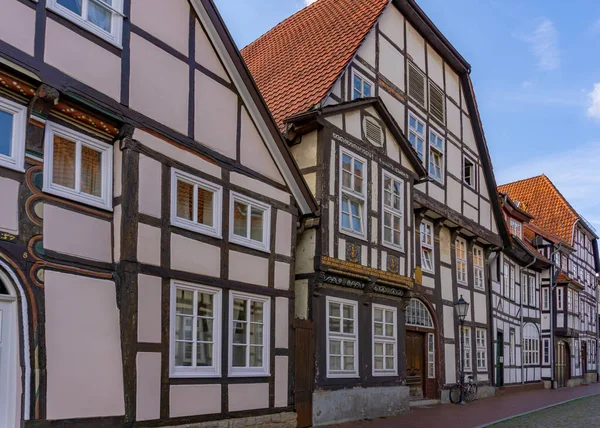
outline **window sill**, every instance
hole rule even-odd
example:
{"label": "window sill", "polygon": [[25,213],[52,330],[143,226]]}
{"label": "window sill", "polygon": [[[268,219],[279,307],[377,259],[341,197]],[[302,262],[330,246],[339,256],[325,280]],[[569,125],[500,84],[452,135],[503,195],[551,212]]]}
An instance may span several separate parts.
{"label": "window sill", "polygon": [[404,254],[404,250],[403,246],[397,246],[391,243],[390,243],[383,241],[382,244],[385,247],[394,251]]}
{"label": "window sill", "polygon": [[250,248],[261,251],[266,253],[270,253],[270,249],[268,245],[265,245],[261,243],[255,243],[255,241],[248,240],[246,239],[240,238],[233,234],[231,234],[228,242],[235,244]]}
{"label": "window sill", "polygon": [[44,187],[43,192],[48,194],[68,200],[73,202],[90,206],[101,209],[107,211],[112,212],[113,210],[112,204],[106,202],[99,199],[97,200],[89,198],[63,190],[62,188],[57,188],[53,186],[48,187]]}
{"label": "window sill", "polygon": [[18,166],[15,161],[9,158],[5,158],[4,156],[0,155],[0,167],[10,169],[24,174],[25,170],[23,166]]}
{"label": "window sill", "polygon": [[351,378],[354,378],[359,379],[359,375],[357,373],[341,374],[333,374],[329,373],[325,376],[329,379]]}
{"label": "window sill", "polygon": [[220,378],[223,376],[215,370],[214,372],[169,372],[169,378],[176,379],[186,379],[209,378]]}
{"label": "window sill", "polygon": [[201,234],[213,237],[218,239],[222,239],[222,234],[215,229],[202,225],[191,222],[175,217],[171,219],[171,226],[177,227],[182,229]]}
{"label": "window sill", "polygon": [[376,372],[372,373],[372,376],[375,377],[396,377],[398,376],[398,372],[397,371],[395,372]]}
{"label": "window sill", "polygon": [[229,377],[267,377],[271,376],[270,372],[269,371],[257,372],[246,372],[230,371],[228,374]]}
{"label": "window sill", "polygon": [[356,232],[340,227],[340,233],[365,241],[368,241],[366,235],[367,234],[360,234]]}

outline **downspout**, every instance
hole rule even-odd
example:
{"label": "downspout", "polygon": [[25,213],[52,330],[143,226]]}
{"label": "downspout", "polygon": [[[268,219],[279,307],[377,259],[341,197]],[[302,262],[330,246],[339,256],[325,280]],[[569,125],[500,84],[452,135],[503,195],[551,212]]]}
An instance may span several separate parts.
{"label": "downspout", "polygon": [[549,280],[550,294],[549,299],[550,297],[550,355],[551,377],[551,389],[555,389],[555,379],[554,381],[555,368],[554,359],[555,355],[554,330],[553,332],[554,325],[553,321],[554,315],[554,287],[555,289],[554,280],[554,272],[555,270],[554,255],[559,252],[562,246],[562,242],[558,242],[558,247],[555,251],[551,253],[550,258],[552,264],[550,268],[550,276]]}
{"label": "downspout", "polygon": [[[488,295],[488,322],[490,326],[490,333],[494,332],[493,304],[492,281],[492,274],[491,267],[493,263],[499,255],[502,249],[498,247],[498,250],[493,251],[492,255],[488,261],[487,283]],[[497,370],[497,364],[496,357],[494,353],[494,349],[493,344],[494,339],[493,334],[489,334],[488,341],[488,345],[491,352],[491,357],[490,361],[493,361],[492,368],[490,375],[491,385],[495,387],[496,381],[496,372],[495,367]]]}
{"label": "downspout", "polygon": [[[521,376],[522,384],[524,384],[524,374],[525,370],[524,363],[524,342],[523,335],[524,331],[523,320],[523,290],[523,283],[521,286],[521,295],[520,304],[521,308],[520,315],[520,328],[521,350]],[[530,267],[537,262],[538,258],[534,255],[533,261],[529,264],[522,269],[526,270]],[[521,280],[523,279],[523,275],[521,275]],[[540,341],[541,343],[541,336]]]}

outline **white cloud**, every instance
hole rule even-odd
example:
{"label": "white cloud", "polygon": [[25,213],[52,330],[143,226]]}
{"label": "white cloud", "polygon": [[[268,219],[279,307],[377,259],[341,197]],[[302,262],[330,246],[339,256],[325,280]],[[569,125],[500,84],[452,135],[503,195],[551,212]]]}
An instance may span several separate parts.
{"label": "white cloud", "polygon": [[525,81],[522,83],[522,87],[524,88],[528,88],[532,86],[532,82],[530,81]]}
{"label": "white cloud", "polygon": [[542,70],[548,71],[560,68],[560,53],[558,45],[559,39],[559,34],[553,22],[546,18],[542,18],[540,23],[532,33],[517,35],[520,39],[530,44],[531,49],[538,62],[538,67]]}
{"label": "white cloud", "polygon": [[546,174],[579,214],[585,217],[596,229],[600,230],[600,201],[597,196],[600,185],[600,170],[596,162],[600,157],[600,142],[579,145],[569,150],[539,156],[516,163],[509,168],[497,171],[497,183],[502,184],[542,174]]}
{"label": "white cloud", "polygon": [[587,113],[588,117],[598,119],[600,119],[600,83],[595,83],[592,91],[588,93],[589,103]]}

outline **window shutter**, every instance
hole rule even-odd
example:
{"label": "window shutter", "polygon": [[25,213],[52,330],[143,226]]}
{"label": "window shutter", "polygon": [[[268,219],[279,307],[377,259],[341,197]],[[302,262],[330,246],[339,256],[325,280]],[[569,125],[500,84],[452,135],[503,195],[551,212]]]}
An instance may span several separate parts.
{"label": "window shutter", "polygon": [[409,63],[408,67],[409,93],[409,97],[421,107],[425,108],[425,76],[418,69],[413,63]]}
{"label": "window shutter", "polygon": [[378,146],[382,146],[384,141],[383,130],[380,124],[373,119],[366,116],[364,123],[364,132],[367,139],[372,143]]}
{"label": "window shutter", "polygon": [[430,81],[429,84],[429,108],[431,115],[441,123],[445,123],[445,113],[444,92],[436,85]]}

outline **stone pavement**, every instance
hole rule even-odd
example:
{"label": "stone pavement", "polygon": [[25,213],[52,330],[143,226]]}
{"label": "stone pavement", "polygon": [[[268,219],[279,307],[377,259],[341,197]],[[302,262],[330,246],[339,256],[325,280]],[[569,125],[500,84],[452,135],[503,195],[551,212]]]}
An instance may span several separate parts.
{"label": "stone pavement", "polygon": [[[551,390],[541,389],[521,392],[507,393],[501,396],[476,401],[465,405],[443,404],[419,408],[412,408],[409,414],[395,417],[378,419],[370,421],[363,421],[337,425],[340,428],[394,428],[398,427],[433,428],[437,427],[450,428],[471,428],[490,423],[513,416],[577,398],[600,394],[600,382],[591,385]],[[590,427],[600,426],[600,419],[595,419],[596,423],[586,425]]]}
{"label": "stone pavement", "polygon": [[490,426],[490,428],[544,428],[548,427],[557,428],[573,428],[596,427],[600,426],[600,395],[597,395],[589,397],[583,398],[532,413]]}

